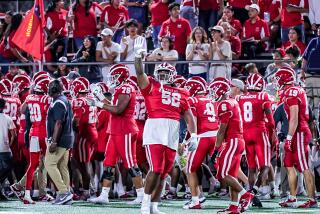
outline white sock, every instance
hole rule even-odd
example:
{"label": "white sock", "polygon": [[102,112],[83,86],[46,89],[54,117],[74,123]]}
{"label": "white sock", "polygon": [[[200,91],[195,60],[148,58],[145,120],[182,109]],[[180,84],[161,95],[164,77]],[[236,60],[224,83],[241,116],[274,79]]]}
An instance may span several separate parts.
{"label": "white sock", "polygon": [[190,193],[191,191],[190,192],[190,187],[186,185],[185,187],[186,191],[186,193]]}
{"label": "white sock", "polygon": [[199,196],[192,196],[192,202],[196,204],[199,203]]}
{"label": "white sock", "polygon": [[296,199],[296,196],[289,195],[289,197],[287,198],[292,199]]}
{"label": "white sock", "polygon": [[24,197],[27,198],[31,198],[30,194],[30,190],[25,190],[25,194]]}
{"label": "white sock", "polygon": [[159,202],[151,202],[152,209],[153,211],[158,210],[158,206]]}
{"label": "white sock", "polygon": [[209,181],[211,185],[215,185],[216,181],[215,181],[214,177],[210,177]]}
{"label": "white sock", "polygon": [[151,203],[151,195],[147,194],[144,193],[143,196],[143,202],[141,203],[146,204],[144,203],[149,204]]}
{"label": "white sock", "polygon": [[117,187],[118,196],[121,196],[125,194],[124,186],[121,184],[119,183],[118,182]]}
{"label": "white sock", "polygon": [[176,189],[178,189],[174,187],[170,187],[170,192],[175,193],[176,193]]}
{"label": "white sock", "polygon": [[275,181],[271,181],[269,184],[269,185],[272,190],[275,189]]}
{"label": "white sock", "polygon": [[136,189],[138,199],[139,198],[141,197],[141,199],[144,195],[144,188],[142,187],[143,188]]}
{"label": "white sock", "polygon": [[108,198],[110,189],[109,187],[102,187],[102,190],[100,196],[107,198]]}
{"label": "white sock", "polygon": [[238,208],[239,202],[237,202],[231,201],[230,204],[231,205],[237,206]]}
{"label": "white sock", "polygon": [[39,190],[33,190],[33,192],[32,196],[35,197],[39,197]]}
{"label": "white sock", "polygon": [[176,191],[177,193],[181,191],[179,190],[181,190],[183,186],[180,184],[178,184]]}
{"label": "white sock", "polygon": [[239,197],[240,197],[246,193],[247,191],[244,189],[242,189],[239,193]]}

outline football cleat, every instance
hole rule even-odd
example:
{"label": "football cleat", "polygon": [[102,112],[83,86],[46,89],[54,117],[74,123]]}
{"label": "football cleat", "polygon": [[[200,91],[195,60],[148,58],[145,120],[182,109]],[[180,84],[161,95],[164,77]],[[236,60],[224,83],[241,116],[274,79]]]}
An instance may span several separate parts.
{"label": "football cleat", "polygon": [[228,208],[221,210],[217,211],[217,214],[238,214],[239,212],[239,207],[234,205],[230,205]]}
{"label": "football cleat", "polygon": [[14,184],[10,186],[11,191],[16,195],[16,197],[22,201],[23,201],[23,192],[15,186],[17,185],[15,184]]}
{"label": "football cleat", "polygon": [[177,193],[173,193],[170,191],[168,191],[165,195],[161,197],[161,199],[166,200],[171,200],[179,198],[177,197]]}
{"label": "football cleat", "polygon": [[246,192],[245,194],[241,196],[240,201],[240,211],[243,212],[247,210],[251,204],[254,197],[255,197],[254,194],[250,193],[251,192]]}
{"label": "football cleat", "polygon": [[73,196],[74,195],[70,192],[65,192],[67,193],[58,194],[55,201],[52,203],[55,205],[62,205],[67,203],[72,200]]}
{"label": "football cleat", "polygon": [[138,197],[134,200],[126,203],[129,205],[140,205],[142,203],[143,197]]}
{"label": "football cleat", "polygon": [[191,200],[183,206],[183,209],[202,209],[202,207],[200,201],[199,201],[196,203]]}
{"label": "football cleat", "polygon": [[101,194],[99,197],[93,198],[88,199],[87,201],[91,203],[98,204],[107,204],[109,203],[109,199],[107,197],[103,197]]}
{"label": "football cleat", "polygon": [[49,202],[54,200],[54,199],[51,195],[47,194],[40,196],[38,200],[44,202]]}
{"label": "football cleat", "polygon": [[286,198],[288,199],[284,199],[286,200],[280,202],[279,205],[282,207],[296,207],[297,205],[297,201],[296,197],[295,199]]}
{"label": "football cleat", "polygon": [[299,208],[317,208],[318,206],[317,201],[315,200],[309,199],[309,200],[302,204],[296,207]]}
{"label": "football cleat", "polygon": [[23,199],[23,203],[26,204],[35,204],[35,203],[32,199],[28,197],[24,197]]}

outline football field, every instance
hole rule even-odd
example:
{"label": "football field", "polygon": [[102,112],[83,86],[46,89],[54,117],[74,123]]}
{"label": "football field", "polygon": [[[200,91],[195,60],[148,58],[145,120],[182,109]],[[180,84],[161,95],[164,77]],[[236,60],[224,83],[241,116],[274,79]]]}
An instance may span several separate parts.
{"label": "football field", "polygon": [[[39,213],[48,214],[58,214],[62,213],[73,214],[120,214],[139,214],[140,212],[139,206],[132,206],[128,205],[123,201],[115,200],[111,200],[110,204],[104,205],[97,205],[91,204],[84,202],[74,202],[73,205],[52,205],[46,202],[40,202],[35,205],[25,205],[21,202],[17,200],[11,200],[7,202],[0,202],[0,214],[28,214],[26,213],[35,214],[41,214]],[[204,209],[200,210],[187,210],[181,209],[185,201],[181,200],[164,201],[160,206],[160,210],[168,214],[176,214],[181,213],[185,214],[204,213],[210,213],[214,214],[218,209],[225,208],[228,204],[228,199],[215,199],[211,198],[206,200],[204,204]],[[320,213],[320,208],[304,209],[280,208],[278,204],[279,199],[263,201],[264,208],[251,208],[245,213],[275,213],[279,214],[298,213]]]}

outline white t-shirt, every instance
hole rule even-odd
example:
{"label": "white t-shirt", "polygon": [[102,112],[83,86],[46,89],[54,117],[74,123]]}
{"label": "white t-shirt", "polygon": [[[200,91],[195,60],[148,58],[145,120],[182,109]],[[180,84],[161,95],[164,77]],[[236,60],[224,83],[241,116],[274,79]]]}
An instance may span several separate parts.
{"label": "white t-shirt", "polygon": [[[129,61],[133,62],[134,60],[135,55],[134,52],[134,41],[136,40],[129,37],[131,36],[127,36],[125,37],[128,43],[128,46],[127,55],[125,59],[122,60],[125,61]],[[130,72],[130,76],[136,76],[136,72],[135,69],[134,64],[127,64],[128,67]],[[140,36],[136,37],[136,38],[140,37],[143,38],[143,45],[142,49],[143,49],[147,50],[147,46],[146,39],[144,37]],[[122,39],[120,43],[121,49],[121,53],[124,52],[124,51],[126,47],[122,41]]]}
{"label": "white t-shirt", "polygon": [[[104,46],[103,45],[103,41],[101,41],[97,43],[96,51],[97,50],[102,52],[102,58],[104,58],[104,59],[108,58],[108,54],[112,54],[110,53],[114,52],[118,53],[118,55],[114,61],[115,62],[119,62],[120,60],[120,52],[121,48],[120,45],[114,42],[113,41],[110,47]],[[106,81],[107,81],[109,72],[111,65],[107,65],[102,67],[102,72],[103,80]]]}
{"label": "white t-shirt", "polygon": [[[192,74],[198,74],[207,72],[208,68],[206,63],[202,63],[198,62],[200,63],[189,63],[189,73]],[[210,45],[205,43],[197,47],[201,49],[201,50],[209,55],[209,51]],[[192,52],[194,44],[188,44],[186,50],[186,55],[188,55],[191,50]],[[200,61],[201,59],[199,55],[198,54],[194,54],[192,60],[196,61]]]}
{"label": "white t-shirt", "polygon": [[0,130],[0,152],[11,152],[10,148],[9,143],[8,131],[15,128],[15,124],[14,124],[12,119],[8,116],[2,113],[0,113],[0,119],[1,123]]}
{"label": "white t-shirt", "polygon": [[151,53],[154,55],[158,55],[159,53],[162,57],[167,58],[175,58],[173,59],[178,60],[178,52],[176,50],[172,50],[166,51],[159,49],[161,48],[157,48]]}
{"label": "white t-shirt", "polygon": [[[213,62],[212,61],[211,66],[209,72],[209,80],[211,80],[218,77],[224,77],[228,79],[232,78],[231,77],[231,63]],[[226,41],[224,41],[220,44],[218,44],[219,47],[223,55],[226,56],[225,60],[231,60],[232,58],[232,54],[230,42]],[[221,59],[217,51],[216,50],[213,54],[212,60],[224,60],[222,59]]]}

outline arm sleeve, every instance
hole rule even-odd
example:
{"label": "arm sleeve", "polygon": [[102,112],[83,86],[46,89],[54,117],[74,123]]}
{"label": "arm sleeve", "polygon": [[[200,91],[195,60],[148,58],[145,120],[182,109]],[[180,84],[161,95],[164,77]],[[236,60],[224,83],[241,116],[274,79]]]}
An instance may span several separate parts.
{"label": "arm sleeve", "polygon": [[308,60],[312,49],[316,47],[317,39],[318,38],[315,38],[311,40],[308,45],[304,52],[303,57],[303,59]]}

